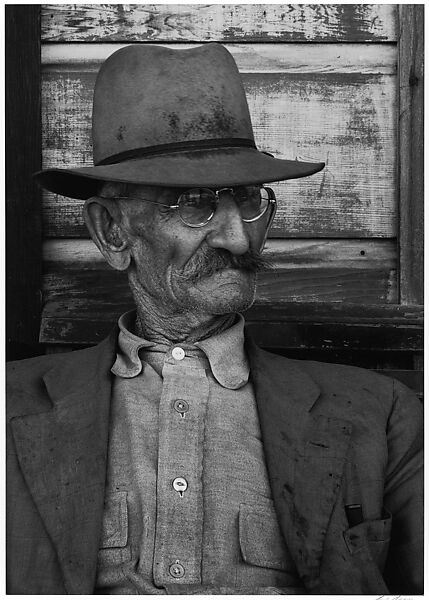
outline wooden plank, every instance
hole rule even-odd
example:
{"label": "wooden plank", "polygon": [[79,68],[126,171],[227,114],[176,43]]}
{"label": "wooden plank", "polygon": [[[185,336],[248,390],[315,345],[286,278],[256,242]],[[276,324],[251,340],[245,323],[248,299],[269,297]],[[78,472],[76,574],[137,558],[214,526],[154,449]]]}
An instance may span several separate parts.
{"label": "wooden plank", "polygon": [[41,168],[40,83],[40,5],[7,5],[5,9],[6,91],[5,103],[6,113],[5,123],[6,135],[6,162],[7,292],[6,303],[7,317],[7,360],[20,359],[40,353],[38,345],[39,322],[41,307],[41,203],[40,192],[33,183],[31,173]]}
{"label": "wooden plank", "polygon": [[308,350],[315,349],[329,350],[336,349],[352,349],[362,351],[401,351],[405,352],[421,350],[423,342],[422,330],[416,327],[400,326],[395,327],[363,324],[342,324],[269,322],[264,324],[249,322],[248,326],[249,330],[254,337],[259,346],[275,349],[292,349],[299,348]]}
{"label": "wooden plank", "polygon": [[364,324],[388,326],[394,327],[398,326],[411,327],[416,326],[422,328],[424,315],[423,307],[411,305],[387,304],[378,304],[374,305],[368,304],[321,302],[291,302],[287,300],[278,300],[270,304],[269,312],[265,303],[256,302],[246,314],[248,320],[263,323],[272,321],[279,322],[336,324],[351,324],[355,325]]}
{"label": "wooden plank", "polygon": [[[311,177],[275,185],[279,200],[279,207],[272,234],[277,237],[395,237],[397,227],[396,218],[395,139],[396,84],[394,75],[318,72],[314,73],[248,73],[243,75],[258,146],[278,157],[326,162],[327,166],[323,172]],[[92,165],[90,132],[92,93],[95,77],[95,71],[73,71],[45,71],[43,81],[43,161],[44,167],[62,167]],[[86,232],[81,217],[81,202],[62,198],[46,193],[44,197],[44,230],[47,237],[86,237]]]}
{"label": "wooden plank", "polygon": [[424,138],[423,121],[424,99],[424,7],[420,5],[399,5],[400,34],[398,53],[399,123],[398,127],[399,135],[399,230],[400,296],[403,303],[423,303],[423,256],[424,222],[423,218],[424,204]]}
{"label": "wooden plank", "polygon": [[[250,322],[266,324],[272,321],[278,323],[305,323],[309,324],[318,323],[328,326],[332,324],[355,325],[365,324],[373,326],[414,328],[423,329],[423,308],[415,305],[381,304],[374,305],[338,302],[301,302],[291,301],[286,298],[269,303],[269,311],[266,303],[258,301],[246,312],[246,319]],[[73,315],[73,308],[65,303],[61,306],[47,303],[44,312],[45,318],[72,320],[108,322],[115,322],[122,309],[119,304],[108,306],[91,307],[83,301],[80,308],[86,312]],[[125,299],[123,305],[124,311],[133,308],[131,297],[128,295],[129,300]],[[84,299],[85,292],[83,289],[81,294]]]}
{"label": "wooden plank", "polygon": [[[388,270],[394,268],[396,261],[396,249],[394,240],[363,240],[359,239],[343,240],[309,239],[297,240],[269,239],[266,244],[263,255],[268,258],[273,267],[277,269],[293,269],[321,265],[330,265],[354,270],[371,269],[378,270],[384,266]],[[100,269],[104,265],[108,269],[103,257],[91,240],[61,239],[45,240],[43,247],[43,259],[45,263],[51,265],[57,270],[66,269]]]}
{"label": "wooden plank", "polygon": [[274,4],[214,4],[210,5],[186,4],[169,5],[132,4],[62,5],[43,5],[42,20],[42,38],[44,42],[121,41],[282,41],[322,41],[329,42],[348,41],[353,42],[396,41],[395,5],[346,4],[302,4],[298,5]]}
{"label": "wooden plank", "polygon": [[[286,46],[272,43],[256,44],[249,43],[243,44],[223,44],[233,56],[241,73],[265,72],[270,73],[351,73],[397,75],[397,51],[395,44],[364,44],[348,43],[322,44],[318,43],[304,44],[291,43]],[[129,45],[102,43],[84,44],[80,43],[68,44],[57,43],[42,46],[42,63],[44,71],[98,71],[102,63],[114,52]],[[195,48],[199,44],[156,44],[171,49],[186,49]]]}
{"label": "wooden plank", "polygon": [[[399,305],[369,306],[361,306],[353,304],[281,302],[270,305],[270,314],[267,314],[266,306],[256,305],[245,314],[248,325],[258,344],[264,347],[280,350],[342,350],[347,353],[354,349],[359,351],[409,353],[421,351],[423,347],[423,330],[421,310],[407,307],[408,313]],[[45,343],[80,345],[95,344],[106,336],[117,319],[119,313],[113,314],[114,313],[84,317],[78,314],[66,316],[50,316],[47,312],[42,320],[40,340]]]}
{"label": "wooden plank", "polygon": [[[276,300],[303,301],[344,301],[376,304],[396,301],[395,245],[393,241],[382,241],[354,240],[350,241],[330,240],[273,240],[268,243],[265,254],[272,264],[272,269],[260,274],[257,295],[259,302],[269,304]],[[74,313],[99,315],[103,312],[120,312],[127,309],[131,302],[126,276],[110,269],[91,241],[65,240],[52,240],[44,244],[44,315],[69,315]]]}
{"label": "wooden plank", "polygon": [[[421,351],[423,346],[423,336],[421,328],[409,326],[384,326],[360,324],[351,325],[337,324],[269,322],[263,324],[250,322],[248,328],[258,345],[275,350],[295,349],[320,350],[344,349],[348,350],[353,349],[361,351],[400,352]],[[87,320],[75,318],[54,318],[42,317],[40,339],[42,343],[57,343],[76,345],[89,345],[97,343],[107,336],[117,319],[112,319],[107,321],[95,318]]]}

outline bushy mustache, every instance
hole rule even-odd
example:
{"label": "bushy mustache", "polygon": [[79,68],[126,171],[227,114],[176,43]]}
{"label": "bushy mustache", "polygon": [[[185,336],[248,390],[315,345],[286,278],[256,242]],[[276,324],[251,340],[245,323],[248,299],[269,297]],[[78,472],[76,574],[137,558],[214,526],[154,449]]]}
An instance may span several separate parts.
{"label": "bushy mustache", "polygon": [[190,283],[194,283],[204,277],[208,277],[219,271],[229,268],[243,270],[254,274],[261,271],[271,269],[272,265],[270,261],[255,250],[249,249],[246,253],[239,255],[235,255],[224,249],[216,249],[209,247],[204,247],[199,250],[186,264],[183,269],[179,272],[179,276]]}

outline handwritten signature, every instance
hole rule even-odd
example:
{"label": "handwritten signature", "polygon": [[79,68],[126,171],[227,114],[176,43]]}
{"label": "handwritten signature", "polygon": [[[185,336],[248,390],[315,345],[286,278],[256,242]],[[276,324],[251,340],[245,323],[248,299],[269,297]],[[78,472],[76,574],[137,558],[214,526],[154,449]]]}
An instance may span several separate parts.
{"label": "handwritten signature", "polygon": [[409,596],[399,595],[391,595],[393,596],[387,595],[382,595],[378,597],[377,596],[376,600],[380,600],[384,599],[389,600],[413,600],[413,597]]}

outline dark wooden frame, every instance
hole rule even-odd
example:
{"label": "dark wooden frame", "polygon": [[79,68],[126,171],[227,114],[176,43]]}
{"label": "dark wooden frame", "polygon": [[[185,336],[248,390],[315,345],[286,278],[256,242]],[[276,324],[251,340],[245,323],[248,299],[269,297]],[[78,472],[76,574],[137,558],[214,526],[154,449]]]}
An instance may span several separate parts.
{"label": "dark wooden frame", "polygon": [[423,127],[424,97],[424,73],[423,69],[424,51],[424,5],[399,5],[398,68],[398,131],[399,135],[398,146],[399,232],[398,237],[399,259],[399,291],[401,304],[423,304],[423,254],[424,232],[423,216],[424,210],[424,160]]}
{"label": "dark wooden frame", "polygon": [[7,344],[7,359],[18,359],[43,353],[43,348],[38,342],[42,300],[41,286],[42,282],[42,250],[41,195],[30,175],[41,168],[40,75],[41,71],[40,50],[40,5],[5,5],[5,25],[6,93],[5,98],[6,120],[6,227],[7,275],[6,298],[7,322],[6,332]]}

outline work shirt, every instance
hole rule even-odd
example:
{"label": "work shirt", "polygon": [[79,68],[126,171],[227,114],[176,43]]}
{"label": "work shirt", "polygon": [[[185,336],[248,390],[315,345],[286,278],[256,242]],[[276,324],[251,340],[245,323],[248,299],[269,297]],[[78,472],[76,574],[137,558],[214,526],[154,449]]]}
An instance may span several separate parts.
{"label": "work shirt", "polygon": [[178,593],[198,587],[247,590],[257,593],[258,588],[299,586],[299,580],[278,527],[266,470],[256,405],[243,344],[244,319],[238,315],[234,324],[224,332],[194,344],[167,345],[150,342],[130,332],[135,316],[133,312],[120,317],[117,359],[111,370],[114,375],[104,516],[98,566],[96,592],[117,594]]}

